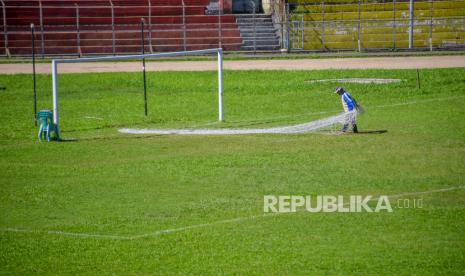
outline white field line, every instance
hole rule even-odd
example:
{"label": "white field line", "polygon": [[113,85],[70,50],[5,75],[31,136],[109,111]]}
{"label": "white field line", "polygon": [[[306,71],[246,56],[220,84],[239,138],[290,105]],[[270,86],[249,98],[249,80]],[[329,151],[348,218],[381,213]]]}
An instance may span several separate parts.
{"label": "white field line", "polygon": [[400,79],[390,79],[370,78],[345,78],[341,79],[329,79],[309,80],[304,81],[308,83],[329,82],[352,83],[371,84],[369,83],[378,84],[383,84],[399,82],[403,81]]}
{"label": "white field line", "polygon": [[52,235],[69,236],[73,237],[92,238],[118,239],[123,240],[127,240],[132,238],[118,235],[96,234],[90,233],[77,233],[73,232],[57,231],[53,231],[33,230],[29,229],[13,228],[2,228],[0,231],[7,232],[26,233],[47,234]]}
{"label": "white field line", "polygon": [[84,118],[88,119],[103,120],[103,118],[91,116],[85,116]]}
{"label": "white field line", "polygon": [[414,101],[403,103],[390,104],[386,105],[381,105],[375,106],[373,107],[379,108],[390,107],[407,105],[423,103],[441,101],[443,101],[456,99],[465,98],[465,96],[451,96],[453,97],[438,98],[430,99],[426,99],[422,100]]}
{"label": "white field line", "polygon": [[[419,100],[402,103],[395,103],[391,104],[381,105],[368,106],[369,109],[374,108],[380,108],[391,107],[409,105],[425,103],[430,102],[440,101],[444,101],[456,99],[465,98],[465,94],[464,96],[454,96],[450,97],[438,98]],[[326,110],[317,112],[305,113],[293,115],[285,115],[273,117],[269,117],[261,120],[265,121],[277,119],[283,119],[299,117],[303,117],[311,115],[329,114],[333,114],[337,112],[340,112],[340,110],[332,109],[334,110]],[[234,123],[236,122],[232,121],[230,122]]]}
{"label": "white field line", "polygon": [[[175,228],[160,230],[148,233],[130,236],[118,235],[97,234],[93,233],[79,233],[60,231],[52,231],[36,230],[16,228],[1,228],[0,231],[4,232],[21,233],[28,233],[43,234],[65,236],[80,238],[93,238],[100,239],[123,240],[134,240],[149,237],[153,237],[171,233],[186,231],[191,229],[204,228],[221,224],[233,223],[273,216],[285,214],[294,214],[292,213],[264,213],[264,214],[246,217],[240,217],[231,219],[221,220],[213,222],[193,225]],[[397,198],[405,196],[410,196],[428,194],[445,192],[462,189],[465,189],[465,186],[458,186],[456,187],[452,187],[426,191],[412,192],[390,195],[387,197],[392,198]],[[371,198],[370,201],[378,200],[379,196],[375,198]],[[349,202],[343,205],[348,206]]]}
{"label": "white field line", "polygon": [[[441,98],[437,98],[420,100],[413,101],[402,103],[395,103],[391,104],[381,105],[368,106],[369,109],[374,108],[380,108],[391,107],[409,105],[425,103],[439,101],[444,101],[456,99],[465,98],[465,94],[464,96],[454,96]],[[333,109],[334,110],[328,110],[316,112],[306,113],[294,115],[284,115],[282,116],[270,117],[262,120],[264,121],[276,119],[283,119],[299,117],[303,117],[311,115],[329,114],[333,114],[340,111],[341,110],[337,110]]]}

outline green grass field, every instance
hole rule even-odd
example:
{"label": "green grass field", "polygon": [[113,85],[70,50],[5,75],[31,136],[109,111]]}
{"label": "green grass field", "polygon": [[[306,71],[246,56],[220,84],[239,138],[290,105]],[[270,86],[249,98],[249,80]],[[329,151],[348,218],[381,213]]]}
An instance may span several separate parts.
{"label": "green grass field", "polygon": [[[225,71],[225,123],[217,123],[216,72],[148,73],[149,117],[144,117],[141,73],[74,74],[60,75],[60,106],[62,142],[38,143],[32,114],[32,84],[30,75],[0,75],[0,112],[2,119],[0,126],[0,274],[259,274],[289,275],[334,274],[396,274],[405,275],[442,274],[463,275],[465,266],[465,69],[421,70],[421,88],[417,87],[416,70]],[[338,83],[309,83],[305,80],[336,78],[401,78],[403,82],[381,85],[346,84],[345,88],[365,107],[366,113],[358,119],[360,131],[387,130],[383,134],[325,135],[321,133],[223,136],[152,136],[120,134],[119,127],[178,128],[254,128],[297,124],[333,115],[341,111],[341,100],[332,93]],[[303,212],[263,216],[263,195],[392,195],[393,213],[314,213]],[[39,109],[51,109],[51,75],[39,75],[38,80]],[[398,208],[397,198],[410,201],[422,199],[423,208]],[[456,188],[440,192],[434,190]]]}

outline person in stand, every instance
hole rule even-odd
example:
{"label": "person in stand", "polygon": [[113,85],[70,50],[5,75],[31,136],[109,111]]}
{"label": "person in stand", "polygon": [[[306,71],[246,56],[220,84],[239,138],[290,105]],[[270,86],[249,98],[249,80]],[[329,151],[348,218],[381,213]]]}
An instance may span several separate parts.
{"label": "person in stand", "polygon": [[358,130],[357,126],[356,119],[357,112],[360,108],[354,98],[346,91],[341,87],[337,87],[335,91],[335,93],[341,96],[342,103],[345,113],[346,113],[342,130],[340,132],[345,133],[349,130],[349,126],[351,127],[354,133],[358,133]]}

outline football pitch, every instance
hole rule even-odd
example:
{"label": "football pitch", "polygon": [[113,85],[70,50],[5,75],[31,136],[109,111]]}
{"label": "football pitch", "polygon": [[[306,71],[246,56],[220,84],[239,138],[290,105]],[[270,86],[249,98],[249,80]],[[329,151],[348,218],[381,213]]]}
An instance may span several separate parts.
{"label": "football pitch", "polygon": [[[398,274],[402,275],[445,274],[463,275],[465,268],[465,69],[420,69],[420,84],[415,70],[237,71],[224,71],[225,122],[217,122],[217,72],[148,72],[148,116],[144,116],[142,78],[141,73],[60,74],[60,123],[62,142],[38,142],[33,115],[32,76],[27,74],[0,75],[0,112],[2,119],[0,126],[0,273],[5,274],[237,274],[293,275],[332,274]],[[338,85],[346,88],[366,110],[358,119],[360,134],[334,135],[334,131],[297,134],[209,135],[135,135],[119,133],[120,128],[194,129],[201,128],[263,128],[300,124],[341,113],[341,99],[332,92]],[[264,195],[288,196],[349,195],[389,196],[393,212],[310,213],[304,210],[293,213],[264,213]],[[38,74],[38,109],[52,109],[51,76]],[[386,84],[341,83],[311,81],[338,78],[388,78],[402,81]]]}

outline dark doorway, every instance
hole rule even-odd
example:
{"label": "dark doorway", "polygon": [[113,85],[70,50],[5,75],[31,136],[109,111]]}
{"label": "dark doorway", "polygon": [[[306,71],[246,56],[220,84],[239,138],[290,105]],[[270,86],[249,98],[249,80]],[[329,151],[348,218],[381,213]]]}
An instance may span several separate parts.
{"label": "dark doorway", "polygon": [[233,6],[232,4],[233,13],[239,14],[249,14],[253,13],[253,5],[251,2],[255,2],[255,13],[259,13],[263,12],[262,5],[262,0],[233,0]]}

